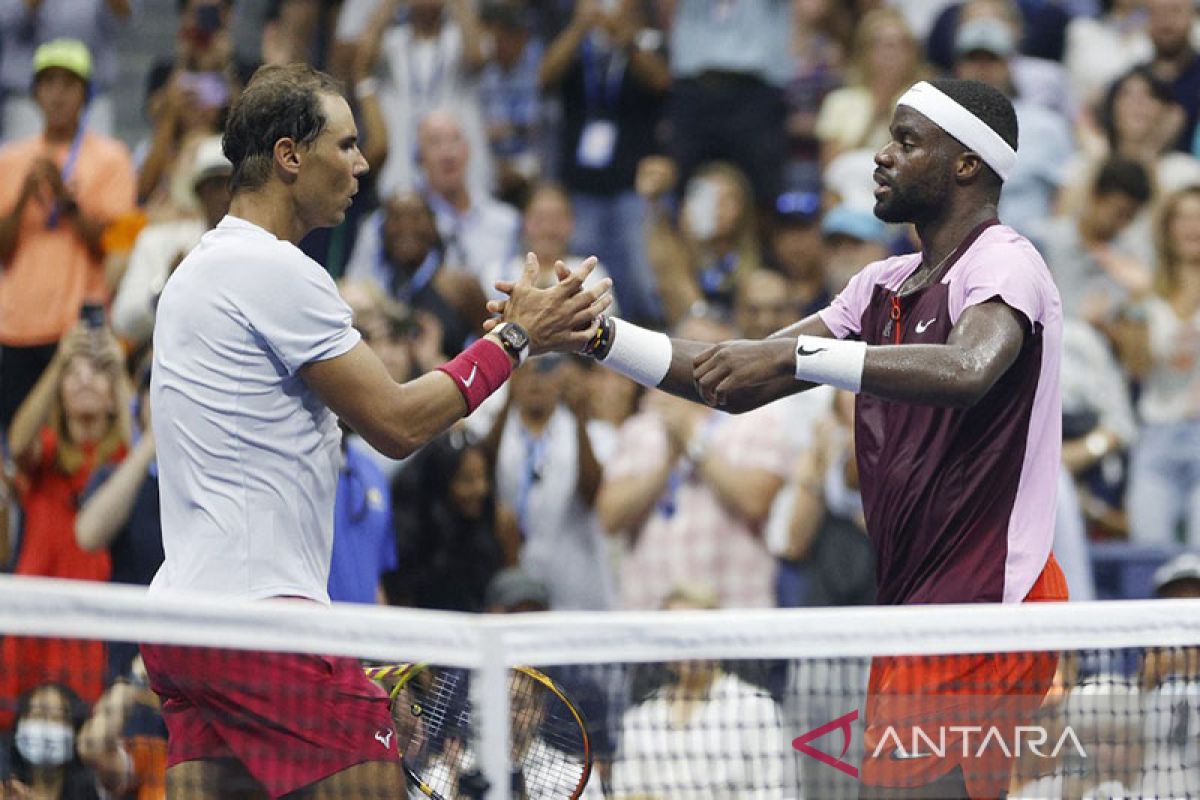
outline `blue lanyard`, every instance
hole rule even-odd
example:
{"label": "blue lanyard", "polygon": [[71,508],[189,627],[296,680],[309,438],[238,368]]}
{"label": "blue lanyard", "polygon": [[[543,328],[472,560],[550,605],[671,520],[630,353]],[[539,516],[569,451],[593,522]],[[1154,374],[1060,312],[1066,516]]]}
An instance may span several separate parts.
{"label": "blue lanyard", "polygon": [[[73,174],[84,137],[89,107],[85,105],[78,122],[77,130],[70,147],[61,173],[61,179],[64,185],[69,181]],[[56,202],[50,213],[46,224],[48,228],[55,228],[58,223],[61,211],[58,203]]]}
{"label": "blue lanyard", "polygon": [[434,43],[433,70],[425,87],[420,86],[417,78],[415,61],[412,56],[414,49],[411,45],[405,55],[405,59],[410,87],[410,102],[413,107],[424,108],[429,104],[424,101],[432,99],[437,91],[444,77],[446,59],[442,58],[442,37],[440,33]]}
{"label": "blue lanyard", "polygon": [[[668,482],[663,494],[657,505],[657,509],[665,518],[672,518],[678,509],[677,494],[682,487],[695,473],[697,465],[693,464],[688,460],[682,458],[677,461],[668,478]],[[712,412],[705,421],[698,435],[705,441],[709,440],[726,417],[722,412]]]}
{"label": "blue lanyard", "polygon": [[443,263],[439,251],[435,248],[430,251],[416,272],[403,284],[398,283],[399,271],[393,267],[387,257],[383,239],[383,222],[382,217],[379,222],[380,234],[380,243],[376,265],[376,274],[383,286],[388,286],[394,299],[411,304],[414,298],[426,289]]}
{"label": "blue lanyard", "polygon": [[701,288],[707,297],[725,293],[727,283],[737,266],[737,256],[734,252],[720,258],[701,272],[700,277]]}
{"label": "blue lanyard", "polygon": [[529,530],[528,519],[530,498],[534,484],[540,482],[548,444],[549,422],[539,437],[532,436],[520,422],[518,428],[525,449],[525,462],[519,490],[516,510],[519,529],[523,538],[527,538]]}
{"label": "blue lanyard", "polygon": [[597,116],[596,111],[607,111],[610,115],[614,113],[619,102],[625,69],[625,61],[614,52],[610,52],[607,62],[603,84],[603,97],[599,96],[602,83],[600,75],[600,59],[590,35],[583,42],[581,55],[583,72],[585,105],[589,117]]}

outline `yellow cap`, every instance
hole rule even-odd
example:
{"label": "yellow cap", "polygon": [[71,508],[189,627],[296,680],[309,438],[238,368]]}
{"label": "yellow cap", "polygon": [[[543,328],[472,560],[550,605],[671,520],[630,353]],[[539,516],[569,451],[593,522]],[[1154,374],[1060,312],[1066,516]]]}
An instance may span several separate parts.
{"label": "yellow cap", "polygon": [[50,68],[60,68],[68,70],[86,82],[90,81],[92,73],[92,60],[90,52],[84,43],[74,39],[60,38],[45,43],[38,47],[33,58],[33,71],[35,76]]}

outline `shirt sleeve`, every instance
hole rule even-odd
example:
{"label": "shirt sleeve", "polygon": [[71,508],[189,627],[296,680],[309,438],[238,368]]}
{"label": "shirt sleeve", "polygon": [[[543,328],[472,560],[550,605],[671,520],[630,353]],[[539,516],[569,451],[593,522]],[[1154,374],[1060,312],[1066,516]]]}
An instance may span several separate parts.
{"label": "shirt sleeve", "polygon": [[241,271],[240,278],[246,282],[238,294],[255,300],[240,308],[250,326],[264,341],[290,374],[294,374],[305,364],[334,358],[347,352],[360,341],[361,335],[351,326],[352,312],[340,296],[330,275],[297,250],[287,259],[263,259]]}
{"label": "shirt sleeve", "polygon": [[886,262],[880,261],[869,264],[852,277],[845,288],[835,297],[828,307],[817,313],[836,338],[843,339],[861,334],[861,322],[863,314],[871,299],[879,272]]}
{"label": "shirt sleeve", "polygon": [[956,324],[961,315],[967,308],[999,298],[1006,304],[1023,314],[1031,326],[1044,320],[1046,308],[1045,286],[1051,281],[1047,270],[1019,248],[1013,247],[1002,260],[993,253],[974,259],[965,271],[962,279],[957,282],[957,290],[950,293],[949,308],[952,322]]}

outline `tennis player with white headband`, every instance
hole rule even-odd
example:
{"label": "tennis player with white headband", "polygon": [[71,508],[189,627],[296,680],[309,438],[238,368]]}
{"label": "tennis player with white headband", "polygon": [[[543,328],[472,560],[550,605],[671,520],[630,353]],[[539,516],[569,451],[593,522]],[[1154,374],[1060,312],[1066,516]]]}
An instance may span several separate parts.
{"label": "tennis player with white headband", "polygon": [[[876,155],[874,214],[885,222],[914,224],[922,251],[865,265],[827,308],[761,341],[728,341],[715,346],[673,339],[615,318],[604,323],[588,351],[603,364],[643,384],[739,413],[820,383],[856,393],[855,445],[866,518],[877,555],[878,602],[886,604],[1013,602],[1066,599],[1066,582],[1051,553],[1061,436],[1059,373],[1062,316],[1060,299],[1046,264],[1029,241],[997,220],[999,193],[1017,158],[1017,120],[1010,101],[993,88],[976,81],[938,80],[917,83],[899,99],[890,128],[891,139]],[[862,797],[997,797],[1007,788],[1010,760],[996,747],[980,757],[947,732],[946,756],[897,753],[897,743],[910,744],[912,696],[969,695],[957,707],[1015,726],[1028,719],[1051,684],[1057,661],[1054,655],[1012,654],[938,659],[876,659],[872,667],[864,759],[861,771]],[[962,722],[941,713],[922,721],[941,730]]]}

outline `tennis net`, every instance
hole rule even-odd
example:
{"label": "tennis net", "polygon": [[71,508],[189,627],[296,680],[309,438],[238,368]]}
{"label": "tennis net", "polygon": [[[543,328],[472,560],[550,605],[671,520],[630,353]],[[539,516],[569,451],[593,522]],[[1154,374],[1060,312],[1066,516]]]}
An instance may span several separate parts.
{"label": "tennis net", "polygon": [[[203,597],[150,598],[139,588],[0,576],[0,727],[5,739],[0,761],[5,780],[35,781],[65,771],[82,784],[105,783],[114,797],[161,797],[168,719],[184,757],[214,759],[219,769],[172,773],[173,786],[213,797],[281,795],[368,758],[384,771],[354,772],[363,783],[338,784],[344,798],[401,797],[399,776],[406,767],[407,797],[694,799],[705,798],[851,798],[861,796],[1200,797],[1200,601],[810,610],[565,613],[478,616],[372,607],[320,608],[305,602],[236,603]],[[155,687],[171,698],[160,707],[128,664],[144,642]],[[389,697],[383,723],[370,715]]]}

